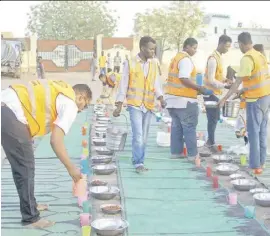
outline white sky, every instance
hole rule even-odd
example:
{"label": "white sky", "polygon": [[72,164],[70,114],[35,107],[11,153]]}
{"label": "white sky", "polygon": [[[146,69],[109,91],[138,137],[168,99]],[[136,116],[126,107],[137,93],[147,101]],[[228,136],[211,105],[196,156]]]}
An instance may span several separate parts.
{"label": "white sky", "polygon": [[[218,1],[205,1],[201,3],[207,13],[217,13],[231,15],[232,26],[236,26],[237,22],[241,21],[247,27],[249,26],[251,21],[255,22],[261,25],[265,28],[270,28],[270,17],[269,13],[270,5],[270,1]],[[27,23],[27,12],[29,12],[29,7],[34,4],[39,4],[39,1],[0,1],[0,31],[11,31],[17,37],[23,37]],[[110,6],[117,11],[117,13],[120,17],[118,27],[118,31],[114,36],[119,36],[128,37],[133,31],[133,19],[136,12],[144,12],[146,9],[156,7],[161,7],[168,4],[168,1],[115,1],[110,3]]]}

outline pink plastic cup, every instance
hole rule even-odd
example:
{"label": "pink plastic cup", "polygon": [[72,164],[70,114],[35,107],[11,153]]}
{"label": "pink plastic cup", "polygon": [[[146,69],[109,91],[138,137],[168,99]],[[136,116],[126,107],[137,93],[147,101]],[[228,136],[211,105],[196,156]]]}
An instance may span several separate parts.
{"label": "pink plastic cup", "polygon": [[76,183],[73,182],[73,195],[77,197],[86,195],[87,187],[87,183],[85,179],[81,179]]}
{"label": "pink plastic cup", "polygon": [[81,213],[80,216],[80,222],[81,226],[89,226],[90,224],[90,214],[88,213]]}
{"label": "pink plastic cup", "polygon": [[79,196],[78,199],[78,203],[79,207],[82,207],[83,202],[88,200],[88,192],[87,190],[86,195],[82,196]]}

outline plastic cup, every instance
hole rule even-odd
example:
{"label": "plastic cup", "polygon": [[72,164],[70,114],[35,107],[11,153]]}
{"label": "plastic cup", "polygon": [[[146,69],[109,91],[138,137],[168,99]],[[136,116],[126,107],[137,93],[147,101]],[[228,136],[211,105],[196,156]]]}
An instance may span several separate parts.
{"label": "plastic cup", "polygon": [[82,204],[83,212],[86,213],[90,213],[90,201],[89,203],[88,199],[82,202]]}
{"label": "plastic cup", "polygon": [[237,205],[237,193],[229,193],[227,197],[226,197],[228,202],[229,202],[230,205]]}
{"label": "plastic cup", "polygon": [[223,151],[222,150],[222,145],[218,145],[217,147],[219,152]]}
{"label": "plastic cup", "polygon": [[80,216],[80,220],[81,226],[89,226],[90,224],[90,214],[88,213],[81,213]]}
{"label": "plastic cup", "polygon": [[83,154],[81,156],[81,160],[87,159],[87,156]]}
{"label": "plastic cup", "polygon": [[89,163],[87,159],[83,159],[85,160],[81,160],[81,173],[84,174],[89,175],[90,173]]}
{"label": "plastic cup", "polygon": [[88,143],[87,140],[83,140],[82,142],[82,146],[85,148],[87,148]]}
{"label": "plastic cup", "polygon": [[82,236],[90,236],[91,234],[91,226],[82,226]]}
{"label": "plastic cup", "polygon": [[207,177],[211,177],[212,173],[212,170],[210,166],[209,165],[206,169],[206,175]]}
{"label": "plastic cup", "polygon": [[82,150],[83,154],[84,155],[88,156],[89,155],[89,151],[88,148],[83,148],[83,152]]}
{"label": "plastic cup", "polygon": [[241,155],[240,158],[240,162],[241,166],[245,166],[247,163],[247,159],[246,155]]}
{"label": "plastic cup", "polygon": [[246,206],[244,209],[244,213],[245,217],[250,219],[255,217],[255,212],[256,212],[255,210],[255,206]]}
{"label": "plastic cup", "polygon": [[196,167],[200,167],[201,166],[201,162],[200,158],[196,158],[195,161],[195,163]]}
{"label": "plastic cup", "polygon": [[185,147],[184,146],[183,151],[184,156],[187,156],[187,148]]}
{"label": "plastic cup", "polygon": [[84,179],[81,179],[76,183],[73,182],[73,195],[77,197],[86,195],[87,183]]}

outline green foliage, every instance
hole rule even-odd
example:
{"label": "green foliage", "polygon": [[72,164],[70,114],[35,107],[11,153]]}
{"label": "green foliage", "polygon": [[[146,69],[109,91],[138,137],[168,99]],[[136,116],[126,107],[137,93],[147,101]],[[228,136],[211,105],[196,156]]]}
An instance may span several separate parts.
{"label": "green foliage", "polygon": [[158,41],[161,51],[161,59],[164,51],[172,49],[176,49],[179,51],[181,48],[182,44],[187,37],[191,37],[196,35],[197,31],[202,24],[203,17],[203,13],[201,10],[198,2],[190,1],[172,1],[167,8],[155,9],[149,10],[145,13],[137,13],[135,19],[134,27],[134,31],[137,36],[149,35]]}
{"label": "green foliage", "polygon": [[102,34],[109,37],[113,35],[117,28],[117,19],[113,14],[113,12],[107,9],[107,2],[103,1],[48,1],[31,7],[30,13],[28,15],[28,22],[27,29],[28,33],[37,34],[39,39],[66,40],[70,40],[89,39],[94,38],[97,34]]}

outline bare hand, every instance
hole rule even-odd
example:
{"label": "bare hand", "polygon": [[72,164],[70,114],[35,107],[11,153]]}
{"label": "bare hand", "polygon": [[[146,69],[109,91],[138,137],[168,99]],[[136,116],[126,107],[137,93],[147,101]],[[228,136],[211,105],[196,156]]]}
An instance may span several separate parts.
{"label": "bare hand", "polygon": [[160,99],[160,104],[163,109],[167,106],[167,102],[166,101],[162,99],[161,101]]}
{"label": "bare hand", "polygon": [[79,181],[82,177],[81,173],[79,168],[78,168],[74,165],[69,169],[68,170],[70,176],[71,176],[75,183]]}
{"label": "bare hand", "polygon": [[224,107],[226,100],[222,99],[218,102],[217,106],[220,108]]}
{"label": "bare hand", "polygon": [[113,112],[113,116],[115,117],[119,117],[121,112],[121,108],[117,107]]}

